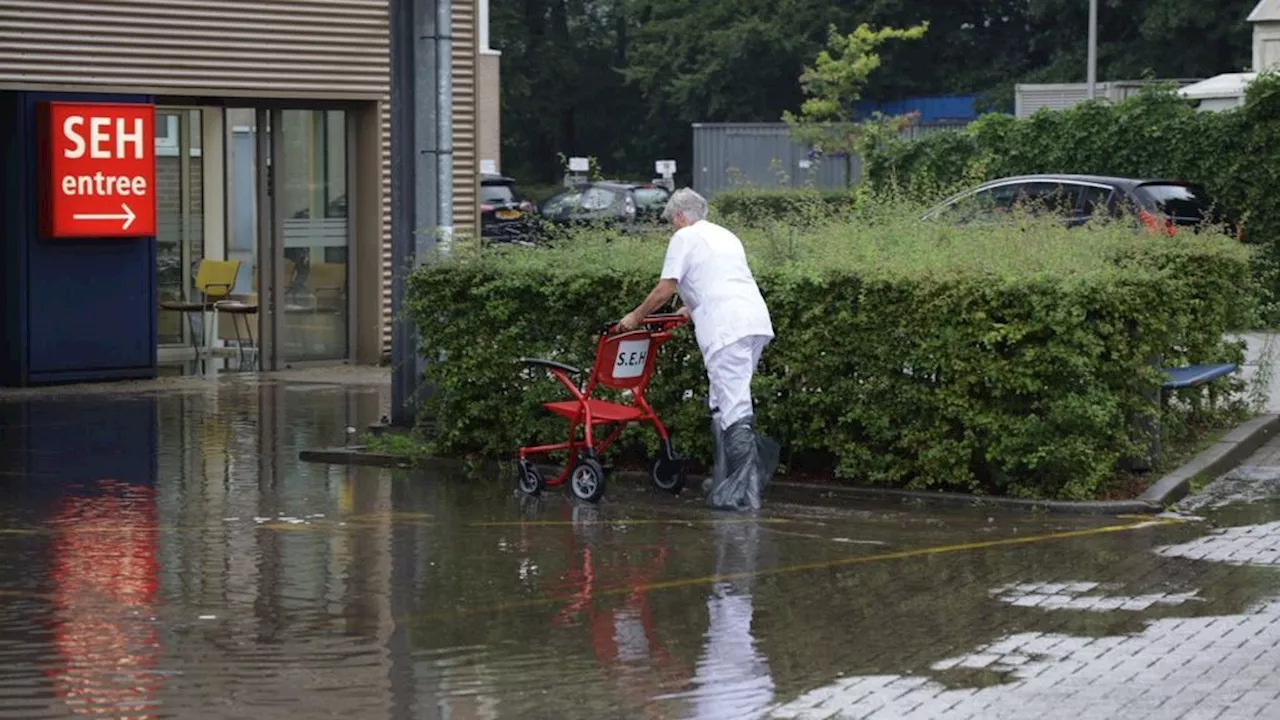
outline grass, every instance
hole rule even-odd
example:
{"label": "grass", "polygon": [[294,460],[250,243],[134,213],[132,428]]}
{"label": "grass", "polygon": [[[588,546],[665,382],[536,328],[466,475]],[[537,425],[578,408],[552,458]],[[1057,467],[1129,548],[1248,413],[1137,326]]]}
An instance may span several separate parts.
{"label": "grass", "polygon": [[369,433],[363,436],[363,444],[368,452],[408,459],[421,459],[429,455],[429,445],[417,430],[410,432],[395,432]]}
{"label": "grass", "polygon": [[[1248,263],[1250,250],[1225,235],[1187,233],[1174,238],[1134,230],[1130,222],[1099,220],[1075,229],[1025,213],[1011,214],[1009,224],[975,229],[919,219],[922,206],[905,202],[870,203],[848,212],[834,213],[816,201],[803,218],[790,217],[750,228],[723,218],[739,235],[758,274],[785,267],[816,278],[833,273],[854,273],[863,278],[918,276],[935,277],[1104,278],[1119,272],[1132,273],[1133,268],[1117,269],[1118,257],[1148,257],[1166,253],[1222,254]],[[502,264],[506,268],[535,272],[556,282],[589,273],[622,274],[639,268],[649,272],[660,265],[670,231],[663,229],[644,235],[627,235],[601,227],[570,233],[550,247],[533,252],[520,248],[482,248],[461,242],[454,245],[453,261]]]}

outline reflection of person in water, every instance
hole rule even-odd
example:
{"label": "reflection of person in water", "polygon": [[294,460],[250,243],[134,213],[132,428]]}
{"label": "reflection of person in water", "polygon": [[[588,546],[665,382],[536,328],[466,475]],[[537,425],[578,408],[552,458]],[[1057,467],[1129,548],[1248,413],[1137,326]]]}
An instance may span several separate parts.
{"label": "reflection of person in water", "polygon": [[714,583],[707,599],[709,622],[703,650],[696,667],[691,694],[695,719],[702,720],[711,718],[740,719],[759,717],[772,705],[775,688],[767,660],[757,648],[751,629],[753,614],[752,585],[758,557],[760,525],[753,521],[744,523],[727,521],[715,524],[716,556],[715,574],[722,579]]}

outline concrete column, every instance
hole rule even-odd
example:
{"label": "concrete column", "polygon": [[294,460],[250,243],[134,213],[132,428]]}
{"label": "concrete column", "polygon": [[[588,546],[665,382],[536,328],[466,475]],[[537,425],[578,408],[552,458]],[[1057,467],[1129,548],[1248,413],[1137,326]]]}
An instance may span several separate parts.
{"label": "concrete column", "polygon": [[451,225],[451,169],[450,42],[450,0],[390,0],[391,60],[391,166],[393,363],[391,420],[394,426],[412,426],[426,390],[422,385],[423,358],[416,330],[404,312],[407,275],[430,259],[441,229]]}

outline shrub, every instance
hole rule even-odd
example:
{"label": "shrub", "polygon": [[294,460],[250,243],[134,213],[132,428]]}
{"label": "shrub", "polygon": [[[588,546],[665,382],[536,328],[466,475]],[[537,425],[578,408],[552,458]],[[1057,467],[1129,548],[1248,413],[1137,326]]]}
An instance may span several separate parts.
{"label": "shrub", "polygon": [[768,190],[740,188],[720,191],[711,199],[711,207],[717,215],[738,226],[763,227],[773,223],[796,224],[811,224],[818,219],[829,219],[834,215],[846,214],[856,207],[855,194],[850,190],[821,190],[809,188]]}
{"label": "shrub", "polygon": [[[754,388],[762,427],[785,445],[788,463],[863,483],[1039,497],[1088,499],[1142,441],[1134,419],[1155,413],[1147,395],[1160,381],[1151,359],[1172,363],[1242,360],[1240,347],[1223,342],[1224,332],[1244,322],[1249,303],[1248,250],[1218,236],[1152,237],[1116,224],[1070,230],[1025,220],[1005,228],[963,230],[911,220],[915,213],[852,223],[828,223],[804,231],[785,257],[777,255],[767,232],[742,232],[778,336],[766,351]],[[547,357],[589,368],[595,329],[629,311],[652,287],[664,250],[663,238],[618,238],[609,242],[585,238],[569,247],[545,250],[465,253],[415,272],[410,283],[410,308],[430,357],[427,381],[434,390],[426,409],[437,421],[436,452],[509,457],[520,444],[562,437],[566,423],[544,418],[538,404],[565,394],[541,372],[523,372],[514,360],[523,356]],[[649,395],[685,453],[706,461],[705,370],[688,331],[664,350]],[[652,432],[632,433],[628,448],[653,450]]]}
{"label": "shrub", "polygon": [[[1186,180],[1201,184],[1228,210],[1243,221],[1249,241],[1265,245],[1257,271],[1265,278],[1272,305],[1280,292],[1280,201],[1273,189],[1280,185],[1280,74],[1263,75],[1250,86],[1245,108],[1224,112],[1198,112],[1170,88],[1154,88],[1117,104],[1085,103],[1064,111],[1042,111],[1027,120],[1004,115],[986,115],[963,131],[930,135],[916,140],[904,140],[887,133],[868,133],[862,148],[865,176],[875,189],[898,188],[921,200],[936,201],[948,191],[1004,176],[1040,173],[1075,173]],[[1280,307],[1272,307],[1270,319],[1280,319]]]}

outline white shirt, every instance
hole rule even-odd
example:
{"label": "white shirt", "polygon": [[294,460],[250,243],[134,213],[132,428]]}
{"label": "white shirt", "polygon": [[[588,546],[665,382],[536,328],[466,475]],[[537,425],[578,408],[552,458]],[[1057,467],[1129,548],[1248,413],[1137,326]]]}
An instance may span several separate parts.
{"label": "white shirt", "polygon": [[774,337],[769,312],[748,265],[743,244],[732,232],[716,224],[703,220],[677,231],[670,240],[660,278],[677,282],[680,295],[690,310],[698,343],[704,358],[708,358],[718,350],[734,342],[750,336]]}

